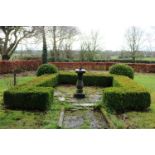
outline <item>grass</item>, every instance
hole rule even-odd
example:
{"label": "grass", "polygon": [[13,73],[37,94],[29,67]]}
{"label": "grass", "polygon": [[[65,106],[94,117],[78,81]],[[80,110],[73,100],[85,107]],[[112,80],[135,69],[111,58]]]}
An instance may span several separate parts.
{"label": "grass", "polygon": [[[57,121],[58,121],[61,108],[64,107],[68,108],[68,104],[66,103],[62,103],[60,104],[56,99],[50,110],[46,112],[32,112],[16,110],[9,110],[4,108],[2,104],[3,101],[2,100],[3,92],[7,89],[14,86],[13,85],[12,82],[13,82],[11,77],[5,77],[0,79],[0,86],[1,84],[0,91],[0,128],[4,128],[3,129],[7,128],[11,129],[18,128],[20,129],[25,128],[23,129],[29,128],[33,128],[31,129],[38,128],[57,128]],[[33,76],[28,76],[24,77],[17,77],[17,83],[20,84],[27,82],[33,79],[35,77]]]}
{"label": "grass", "polygon": [[[68,101],[58,101],[58,97],[55,97],[54,104],[52,105],[50,110],[46,112],[32,112],[17,110],[9,110],[4,108],[2,104],[4,102],[2,101],[3,93],[4,91],[12,87],[13,87],[13,78],[9,76],[6,76],[0,79],[0,86],[1,84],[0,91],[0,97],[1,95],[0,102],[0,128],[6,129],[4,128],[15,129],[28,129],[26,128],[39,129],[45,128],[48,129],[57,128],[57,124],[59,119],[60,113],[62,108],[65,108],[65,110],[69,110],[69,109],[73,108],[72,104],[68,103]],[[68,87],[70,88],[66,90],[66,87],[62,86],[60,86],[55,89],[59,91],[61,90],[62,94],[63,94],[67,93],[67,97],[72,97],[75,91],[75,86]],[[25,76],[27,77],[21,76],[23,77],[17,77],[17,84],[22,84],[27,82],[36,77],[34,76]],[[93,94],[97,92],[95,91],[101,91],[101,88],[98,88],[94,87],[93,89],[89,87],[85,88],[86,94]],[[90,123],[88,119],[83,119],[85,120],[81,128],[89,128],[89,125]]]}
{"label": "grass", "polygon": [[140,60],[153,61],[155,61],[155,57],[143,57],[145,58],[141,58]]}
{"label": "grass", "polygon": [[138,73],[137,75],[136,73],[134,80],[138,83],[144,86],[150,90],[152,103],[151,104],[150,108],[146,111],[142,112],[128,112],[124,114],[118,115],[113,115],[109,113],[107,113],[107,116],[112,122],[115,127],[114,128],[149,128],[155,128],[155,79],[155,74],[144,74]]}
{"label": "grass", "polygon": [[[24,111],[10,110],[4,109],[3,105],[2,104],[2,100],[3,92],[7,89],[11,87],[13,87],[12,82],[12,78],[10,77],[4,77],[0,79],[0,128],[11,128],[9,129],[16,128],[33,128],[31,129],[38,128],[57,128],[57,120],[58,122],[60,112],[63,106],[66,109],[70,109],[71,105],[65,102],[61,102],[56,99],[50,110],[46,112],[32,112]],[[150,107],[148,111],[142,112],[128,112],[124,114],[118,115],[114,115],[107,112],[103,109],[106,116],[109,120],[111,124],[110,128],[155,128],[155,78],[155,74],[148,74],[136,73],[135,76],[134,80],[138,83],[143,85],[150,90],[152,102]],[[28,76],[24,77],[17,77],[17,83],[20,84],[27,82],[35,77],[33,76]],[[81,127],[82,128],[88,128],[89,124],[88,120],[87,119]],[[73,93],[73,89],[70,89],[69,93]],[[93,93],[90,89],[86,90],[87,91]],[[61,89],[62,92],[66,91],[65,89]],[[60,88],[62,88],[61,85]]]}
{"label": "grass", "polygon": [[148,74],[142,73],[144,74],[140,73],[138,74],[136,74],[134,79],[137,83],[141,84],[151,91],[151,92],[155,92],[155,74],[153,74],[149,73],[151,74],[146,73]]}
{"label": "grass", "polygon": [[151,97],[152,103],[149,110],[145,112],[128,112],[127,115],[127,120],[125,122],[126,126],[132,128],[155,128],[155,74],[139,74],[135,76],[135,81],[143,85],[150,90],[151,94]]}
{"label": "grass", "polygon": [[[1,95],[3,91],[6,91],[4,90],[11,88],[9,87],[13,87],[13,77],[9,77],[11,76],[7,77],[4,77],[0,79],[0,87],[1,85],[0,89],[0,93]],[[17,77],[16,81],[17,79],[17,84],[20,84],[25,83],[33,79],[35,77],[33,76],[27,76],[25,77]]]}

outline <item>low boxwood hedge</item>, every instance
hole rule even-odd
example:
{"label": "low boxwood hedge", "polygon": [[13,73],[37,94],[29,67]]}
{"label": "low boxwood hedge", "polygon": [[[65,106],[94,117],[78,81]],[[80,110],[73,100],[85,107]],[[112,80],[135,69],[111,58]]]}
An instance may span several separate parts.
{"label": "low boxwood hedge", "polygon": [[47,88],[41,87],[36,87],[32,88],[28,88],[28,89],[21,88],[21,90],[15,90],[17,91],[11,90],[5,91],[4,96],[4,102],[6,107],[12,109],[32,110],[45,110],[49,109],[51,104],[53,100],[53,93],[54,91],[52,87],[45,87]]}
{"label": "low boxwood hedge", "polygon": [[137,111],[141,111],[145,110],[149,107],[151,103],[151,99],[149,91],[148,91],[142,86],[138,84],[134,81],[124,76],[114,76],[113,85],[113,87],[108,88],[104,89],[103,96],[103,101],[104,105],[108,108],[108,110],[119,113],[123,113],[123,112],[135,110]]}
{"label": "low boxwood hedge", "polygon": [[74,84],[75,86],[77,79],[77,74],[76,74],[73,72],[59,72],[58,83],[61,84]]}
{"label": "low boxwood hedge", "polygon": [[[103,74],[89,73],[85,73],[83,79],[85,87],[86,86],[92,86],[107,87],[112,86],[113,76],[108,74]],[[77,79],[77,74],[73,72],[60,72],[59,75],[59,84],[74,84],[75,86]]]}
{"label": "low boxwood hedge", "polygon": [[[143,86],[139,85],[134,81],[128,77],[108,74],[100,74],[93,72],[95,73],[88,73],[84,74],[84,85],[87,86],[93,86],[108,87],[103,90],[103,103],[110,111],[114,111],[118,113],[120,113],[133,110],[145,110],[150,106],[151,100],[150,94]],[[59,73],[48,75],[43,75],[34,79],[34,80],[22,85],[16,86],[13,88],[4,92],[4,103],[6,107],[14,109],[31,110],[45,110],[49,109],[51,104],[53,100],[54,87],[59,84],[74,84],[75,86],[77,79],[77,74],[73,72],[59,72]]]}
{"label": "low boxwood hedge", "polygon": [[37,71],[36,74],[38,76],[40,76],[46,74],[51,74],[58,73],[58,69],[55,65],[51,64],[43,64],[39,66]]}
{"label": "low boxwood hedge", "polygon": [[112,74],[121,75],[126,76],[132,79],[134,78],[134,72],[133,68],[129,66],[126,64],[121,64],[117,63],[119,64],[115,64],[110,67],[109,72]]}
{"label": "low boxwood hedge", "polygon": [[47,110],[50,108],[51,104],[53,101],[53,97],[54,89],[53,87],[57,85],[58,74],[54,74],[52,75],[45,75],[38,77],[31,81],[25,84],[17,86],[8,90],[4,92],[4,105],[8,108],[13,109],[32,110],[43,110],[41,111]]}

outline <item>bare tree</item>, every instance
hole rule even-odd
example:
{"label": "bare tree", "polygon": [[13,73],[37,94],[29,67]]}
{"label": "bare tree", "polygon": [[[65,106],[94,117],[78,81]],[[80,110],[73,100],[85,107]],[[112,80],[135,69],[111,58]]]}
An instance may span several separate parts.
{"label": "bare tree", "polygon": [[151,52],[152,52],[155,47],[155,26],[153,26],[149,27],[149,28],[145,34],[145,47],[146,51]]}
{"label": "bare tree", "polygon": [[66,39],[64,40],[61,47],[64,52],[65,55],[67,59],[73,59],[73,53],[74,55],[72,48],[74,42],[78,40],[78,38],[76,36],[81,33],[79,31],[78,29],[74,27],[70,27],[69,29],[68,27],[68,31]]}
{"label": "bare tree", "polygon": [[125,36],[127,44],[127,46],[131,53],[131,56],[134,63],[136,59],[136,55],[139,50],[141,45],[142,45],[143,41],[143,31],[138,27],[133,26],[129,28],[128,29],[126,32]]}
{"label": "bare tree", "polygon": [[95,56],[98,49],[99,51],[100,46],[99,43],[100,45],[99,40],[100,42],[99,37],[99,33],[97,32],[92,31],[90,35],[86,36],[84,36],[84,39],[82,39],[80,47],[81,47],[80,53],[81,61],[82,61],[86,60],[91,61],[95,59]]}
{"label": "bare tree", "polygon": [[58,60],[60,56],[60,51],[62,50],[66,50],[67,52],[69,47],[71,49],[74,39],[73,39],[79,32],[78,28],[73,26],[50,26],[52,27],[48,27],[48,33],[49,31],[48,37],[52,39],[53,50],[52,51],[51,55],[54,54],[55,61],[56,60]]}
{"label": "bare tree", "polygon": [[87,47],[87,43],[84,41],[83,40],[80,44],[80,51],[79,58],[80,56],[80,61],[84,61],[87,60],[87,51],[88,53]]}
{"label": "bare tree", "polygon": [[12,55],[16,49],[18,45],[23,39],[31,37],[34,33],[35,31],[34,27],[30,27],[14,26],[0,26],[0,53],[2,57],[2,60],[9,60]]}

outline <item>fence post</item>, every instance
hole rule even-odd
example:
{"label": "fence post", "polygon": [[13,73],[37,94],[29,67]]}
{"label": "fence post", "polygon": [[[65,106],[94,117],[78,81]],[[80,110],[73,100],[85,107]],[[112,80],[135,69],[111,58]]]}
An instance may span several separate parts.
{"label": "fence post", "polygon": [[14,69],[13,76],[14,80],[13,81],[14,87],[16,84],[16,71]]}

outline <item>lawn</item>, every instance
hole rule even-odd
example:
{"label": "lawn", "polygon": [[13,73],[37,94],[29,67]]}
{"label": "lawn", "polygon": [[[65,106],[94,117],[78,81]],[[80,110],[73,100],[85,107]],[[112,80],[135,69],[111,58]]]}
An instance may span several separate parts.
{"label": "lawn", "polygon": [[[61,102],[56,99],[55,99],[54,103],[49,111],[45,112],[32,112],[16,110],[8,110],[3,107],[2,102],[3,104],[2,97],[3,91],[13,86],[12,83],[12,78],[10,77],[4,77],[0,79],[0,128],[57,128],[57,124],[59,117],[60,112],[63,107],[68,107],[69,103]],[[141,112],[128,112],[124,114],[118,115],[114,115],[106,112],[106,114],[111,123],[113,128],[155,128],[155,78],[155,74],[145,74],[137,73],[135,76],[134,80],[139,83],[143,85],[150,90],[151,95],[152,99],[152,103],[150,109],[147,110],[149,111]],[[20,84],[27,82],[35,77],[31,75],[32,76],[22,76],[17,77],[17,83]]]}
{"label": "lawn", "polygon": [[146,112],[131,112],[127,113],[127,115],[128,119],[125,122],[125,124],[131,126],[133,128],[155,128],[155,74],[139,74],[135,76],[135,81],[143,85],[150,90],[151,94],[152,103],[150,109]]}
{"label": "lawn", "polygon": [[[66,103],[58,104],[56,103],[58,102],[56,99],[55,104],[53,104],[51,110],[50,110],[47,112],[32,112],[16,110],[8,110],[3,108],[2,101],[2,97],[3,91],[13,86],[12,83],[12,78],[10,77],[4,77],[0,79],[0,119],[0,128],[57,128],[57,122],[59,118],[60,111],[63,106],[66,106]],[[35,77],[33,76],[28,76],[24,77],[17,77],[17,83],[20,84],[27,82],[33,79]]]}
{"label": "lawn", "polygon": [[149,91],[150,89],[152,103],[151,104],[150,109],[149,107],[148,111],[142,112],[128,112],[124,114],[118,115],[114,115],[107,113],[106,114],[109,119],[110,119],[114,126],[114,128],[155,128],[155,74],[145,74],[137,73],[135,76],[134,80],[138,83],[144,85]]}

